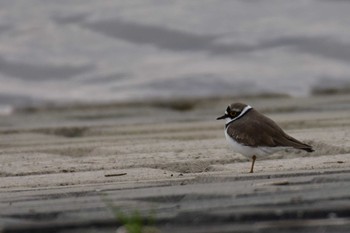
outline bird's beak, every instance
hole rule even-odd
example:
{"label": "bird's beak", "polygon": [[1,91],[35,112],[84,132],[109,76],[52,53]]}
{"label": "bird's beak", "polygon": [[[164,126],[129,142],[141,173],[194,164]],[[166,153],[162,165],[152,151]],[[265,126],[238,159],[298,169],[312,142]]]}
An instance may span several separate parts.
{"label": "bird's beak", "polygon": [[217,118],[216,120],[219,120],[227,118],[227,115],[225,113],[224,115]]}

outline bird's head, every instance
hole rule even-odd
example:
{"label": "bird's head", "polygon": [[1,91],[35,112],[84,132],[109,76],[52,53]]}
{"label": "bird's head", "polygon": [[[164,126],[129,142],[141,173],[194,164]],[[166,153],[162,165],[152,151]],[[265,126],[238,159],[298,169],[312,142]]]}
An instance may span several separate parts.
{"label": "bird's head", "polygon": [[251,108],[250,106],[242,103],[234,103],[230,105],[226,108],[224,115],[221,116],[217,118],[217,120],[226,119],[226,121],[230,121],[235,118],[239,116],[242,112],[247,110]]}

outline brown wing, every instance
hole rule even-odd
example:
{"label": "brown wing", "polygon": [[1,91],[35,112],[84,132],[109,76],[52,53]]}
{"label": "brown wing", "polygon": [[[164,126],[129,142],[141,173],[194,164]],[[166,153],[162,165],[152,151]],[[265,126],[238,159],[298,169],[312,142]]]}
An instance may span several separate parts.
{"label": "brown wing", "polygon": [[313,151],[312,147],[299,141],[292,137],[288,135],[272,120],[253,109],[252,109],[244,115],[244,116],[233,122],[228,126],[227,133],[233,137],[236,141],[247,146],[258,147],[256,146],[277,147],[293,147],[293,148],[305,150],[310,152]]}

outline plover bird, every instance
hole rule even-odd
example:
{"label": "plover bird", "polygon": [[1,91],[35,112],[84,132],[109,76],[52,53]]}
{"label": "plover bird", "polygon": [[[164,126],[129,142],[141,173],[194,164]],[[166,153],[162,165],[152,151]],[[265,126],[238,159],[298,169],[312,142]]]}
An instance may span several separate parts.
{"label": "plover bird", "polygon": [[255,159],[269,155],[286,148],[293,148],[303,150],[310,152],[314,151],[311,146],[301,142],[285,133],[274,121],[260,113],[250,106],[242,103],[233,103],[227,107],[224,115],[217,118],[217,120],[226,119],[225,129],[224,130],[226,139],[235,151],[247,157],[252,159],[252,163],[250,173],[253,173]]}

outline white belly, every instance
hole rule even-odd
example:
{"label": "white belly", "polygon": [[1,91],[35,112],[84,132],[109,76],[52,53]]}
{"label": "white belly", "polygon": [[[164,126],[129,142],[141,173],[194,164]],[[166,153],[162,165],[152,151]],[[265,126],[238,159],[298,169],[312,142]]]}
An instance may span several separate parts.
{"label": "white belly", "polygon": [[226,139],[230,145],[231,145],[235,152],[237,152],[251,159],[254,154],[257,158],[266,156],[272,154],[276,152],[285,149],[282,147],[251,147],[242,145],[233,140],[227,133],[225,128],[225,135]]}

